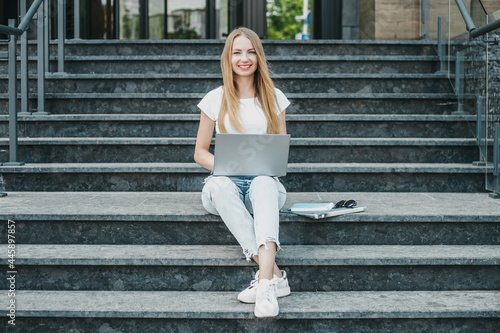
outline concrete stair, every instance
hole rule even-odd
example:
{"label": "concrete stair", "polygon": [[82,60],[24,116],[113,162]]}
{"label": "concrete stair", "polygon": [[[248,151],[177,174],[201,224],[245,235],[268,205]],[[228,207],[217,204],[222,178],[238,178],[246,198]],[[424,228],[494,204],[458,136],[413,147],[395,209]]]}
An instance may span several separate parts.
{"label": "concrete stair", "polygon": [[[199,193],[185,192],[11,192],[0,208],[0,218],[16,220],[17,299],[23,304],[18,307],[19,320],[33,331],[48,332],[76,329],[91,331],[108,328],[130,331],[139,324],[144,331],[167,331],[182,327],[186,331],[261,331],[265,322],[269,330],[298,332],[305,331],[327,332],[336,329],[347,331],[382,329],[388,332],[406,331],[417,328],[426,331],[446,331],[453,329],[493,332],[498,326],[500,306],[498,302],[500,279],[500,203],[493,201],[485,208],[486,193],[340,193],[290,193],[285,206],[316,196],[320,200],[354,197],[368,209],[364,212],[321,220],[312,220],[283,213],[281,220],[281,237],[283,248],[278,254],[278,264],[288,272],[293,295],[280,299],[281,313],[277,320],[253,320],[252,306],[236,302],[237,292],[246,286],[257,267],[245,261],[240,248],[219,218],[205,213],[199,202]],[[6,238],[7,228],[1,227],[2,238]],[[0,282],[0,288],[7,289],[7,280]]]}
{"label": "concrete stair", "polygon": [[[218,63],[223,41],[68,41],[66,73],[47,74],[47,115],[20,116],[20,160],[28,163],[20,167],[0,166],[0,189],[10,195],[0,199],[0,219],[16,221],[17,308],[18,322],[26,332],[144,332],[333,332],[404,332],[409,331],[456,332],[494,332],[500,325],[500,204],[489,198],[484,189],[485,168],[471,164],[479,157],[475,141],[474,98],[466,96],[466,108],[471,114],[455,114],[457,103],[447,77],[436,73],[439,64],[433,44],[425,41],[263,41],[275,81],[293,103],[287,111],[287,128],[292,137],[288,175],[282,179],[288,192],[286,208],[296,202],[356,199],[367,211],[318,221],[281,213],[280,238],[284,251],[278,253],[278,264],[287,271],[293,294],[280,300],[281,313],[276,320],[254,320],[252,306],[237,302],[236,294],[248,285],[257,267],[245,261],[240,249],[220,218],[203,211],[199,191],[208,172],[195,164],[192,157],[199,115],[196,105],[206,92],[222,83]],[[8,160],[7,94],[0,93],[0,162]],[[0,86],[6,87],[6,62],[0,59]],[[2,247],[7,247],[7,225],[0,225]],[[0,289],[9,289],[8,281],[3,279]],[[7,309],[0,312],[7,327]],[[36,84],[30,83],[32,99]],[[9,302],[5,291],[1,302]]]}

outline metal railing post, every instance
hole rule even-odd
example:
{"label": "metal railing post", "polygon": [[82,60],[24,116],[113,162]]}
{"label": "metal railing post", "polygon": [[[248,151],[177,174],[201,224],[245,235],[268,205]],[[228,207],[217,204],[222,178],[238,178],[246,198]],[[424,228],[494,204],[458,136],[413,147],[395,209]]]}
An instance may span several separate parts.
{"label": "metal railing post", "polygon": [[499,155],[499,139],[500,127],[500,123],[495,123],[494,145],[493,154],[493,175],[498,177],[499,173],[499,164],[500,160]]}
{"label": "metal railing post", "polygon": [[436,73],[441,74],[442,74],[446,73],[445,64],[445,55],[444,44],[443,42],[446,35],[445,30],[445,18],[439,15],[438,20],[438,54],[440,62],[440,70]]}
{"label": "metal railing post", "polygon": [[38,104],[37,111],[33,114],[42,115],[50,114],[45,111],[45,83],[46,61],[45,57],[46,55],[45,50],[46,46],[45,33],[44,16],[46,15],[45,10],[45,6],[41,5],[38,9],[37,20],[37,92]]}
{"label": "metal railing post", "polygon": [[464,113],[463,103],[464,91],[464,82],[462,82],[462,78],[464,77],[463,68],[463,58],[461,52],[457,52],[456,55],[456,60],[455,83],[455,92],[457,96],[458,106],[458,110],[454,113]]}
{"label": "metal railing post", "polygon": [[424,39],[428,39],[430,38],[429,29],[429,5],[427,0],[422,0],[421,3],[421,13],[422,11],[421,23],[423,24],[424,28]]}
{"label": "metal railing post", "polygon": [[[23,33],[21,36],[21,54],[20,52],[21,74],[20,86],[21,96],[21,109],[19,115],[29,115],[29,99],[28,95],[29,93],[29,88],[28,65],[29,67],[28,58],[28,40],[27,33]],[[21,17],[24,17],[26,14],[26,0],[20,0],[20,9]]]}
{"label": "metal railing post", "polygon": [[[473,162],[473,165],[478,166],[486,166],[487,156],[487,149],[486,145],[487,141],[486,137],[483,134],[483,122],[485,107],[485,100],[484,96],[477,96],[477,100],[476,107],[477,111],[476,130],[476,140],[479,150],[479,160]],[[484,142],[485,146],[482,146]]]}
{"label": "metal railing post", "polygon": [[80,1],[78,0],[74,0],[74,39],[80,39]]}
{"label": "metal railing post", "polygon": [[58,72],[63,74],[64,70],[64,55],[65,29],[65,6],[66,0],[58,0],[58,12],[57,16],[58,26]]}
{"label": "metal railing post", "polygon": [[43,5],[44,7],[44,19],[43,17],[44,25],[44,41],[45,45],[44,50],[45,67],[46,72],[50,72],[50,34],[49,13],[49,0],[45,0]]}
{"label": "metal railing post", "polygon": [[[482,120],[484,101],[484,96],[478,96],[477,101],[477,114],[476,133],[476,138],[478,146],[481,147],[482,143],[483,143],[482,132]],[[480,156],[480,157],[482,161],[482,156]]]}
{"label": "metal railing post", "polygon": [[[17,36],[13,34],[9,36],[8,53],[8,65],[9,77],[8,81],[9,89],[8,87],[9,105],[9,162],[2,164],[6,166],[14,166],[23,165],[24,163],[17,161],[18,157],[18,141],[17,104],[17,54],[16,49],[17,45]],[[16,26],[16,20],[12,19],[9,19],[9,26],[14,27]]]}

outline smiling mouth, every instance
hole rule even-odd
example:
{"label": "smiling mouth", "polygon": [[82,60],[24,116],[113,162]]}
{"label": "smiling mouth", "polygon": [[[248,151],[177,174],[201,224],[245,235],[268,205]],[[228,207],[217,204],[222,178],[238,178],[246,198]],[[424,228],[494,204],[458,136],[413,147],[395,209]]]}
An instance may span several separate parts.
{"label": "smiling mouth", "polygon": [[238,67],[242,69],[247,69],[251,67],[251,65],[239,65]]}

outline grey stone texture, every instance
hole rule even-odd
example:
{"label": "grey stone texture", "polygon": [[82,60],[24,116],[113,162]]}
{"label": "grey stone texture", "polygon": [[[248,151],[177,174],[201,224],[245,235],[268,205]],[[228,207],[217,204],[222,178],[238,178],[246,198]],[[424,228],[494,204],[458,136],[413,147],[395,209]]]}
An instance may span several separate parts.
{"label": "grey stone texture", "polygon": [[[474,120],[474,116],[450,115],[328,115],[289,115],[287,121],[287,128],[290,135],[295,138],[322,137],[327,137],[402,138],[470,138],[470,122]],[[90,115],[78,115],[24,116],[19,119],[20,130],[18,134],[22,137],[83,137],[87,136],[100,137],[195,137],[199,120],[199,115],[145,115],[138,114],[116,115]],[[8,116],[0,116],[0,134],[4,137],[8,136]]]}
{"label": "grey stone texture", "polygon": [[[291,163],[288,167],[288,173],[283,179],[283,183],[289,192],[310,191],[328,192],[333,189],[346,192],[352,191],[357,192],[369,191],[388,192],[426,191],[431,192],[477,192],[484,191],[484,167],[469,164],[447,163],[440,164],[436,163],[423,164],[397,163]],[[33,163],[23,166],[5,166],[1,168],[7,191],[19,190],[26,191],[180,191],[201,191],[203,184],[203,180],[210,174],[195,163],[99,163],[37,164]]]}
{"label": "grey stone texture", "polygon": [[[19,317],[94,317],[125,318],[133,316],[137,318],[154,318],[247,319],[253,317],[253,305],[238,302],[234,292],[156,292],[133,291],[124,292],[102,291],[20,291],[18,298],[24,305],[18,312]],[[426,291],[406,292],[358,292],[295,293],[280,300],[281,305],[279,319],[357,319],[365,317],[382,318],[484,318],[499,316],[500,300],[499,291],[452,291],[430,292]],[[6,296],[1,295],[5,302]],[[7,311],[2,309],[3,315]]]}
{"label": "grey stone texture", "polygon": [[[411,161],[418,163],[467,163],[477,157],[477,147],[475,139],[447,138],[424,139],[406,138],[389,139],[381,138],[306,138],[296,139],[292,138],[289,153],[289,163],[299,163],[307,159],[312,163],[327,163],[333,161],[340,163],[381,163],[390,160],[396,163],[403,163]],[[24,138],[19,141],[19,159],[28,163],[104,163],[108,162],[123,163],[137,163],[142,162],[155,163],[164,162],[171,163],[194,162],[193,154],[196,138],[123,138],[103,137],[94,138],[86,137],[84,138]],[[0,159],[8,160],[8,139],[0,139]]]}
{"label": "grey stone texture", "polygon": [[[20,155],[28,164],[18,167],[0,166],[1,189],[9,194],[0,200],[0,220],[16,220],[18,328],[25,332],[373,332],[494,332],[500,325],[499,289],[500,285],[500,204],[485,193],[485,173],[491,169],[471,164],[478,158],[474,135],[475,113],[455,114],[458,104],[448,77],[436,72],[439,64],[432,41],[263,41],[276,84],[293,102],[287,110],[287,127],[292,136],[289,173],[282,179],[289,193],[284,209],[295,203],[356,199],[365,212],[318,220],[281,213],[280,238],[283,250],[277,256],[278,264],[287,271],[293,295],[279,300],[281,309],[278,319],[255,320],[252,305],[239,303],[235,296],[253,278],[257,265],[245,261],[240,248],[219,217],[206,213],[201,204],[199,191],[208,172],[192,162],[199,111],[195,105],[207,91],[221,84],[218,62],[224,41],[67,41],[67,74],[47,74],[47,107],[52,115],[20,117]],[[0,162],[7,160],[7,93],[0,93]],[[463,99],[467,110],[475,110],[475,96],[469,89]],[[7,247],[7,223],[0,223],[0,247]],[[0,60],[0,86],[5,87],[5,62]],[[3,324],[7,325],[7,308],[0,309]],[[30,94],[30,109],[36,108],[36,94]],[[3,291],[9,287],[5,278],[0,284]],[[56,45],[52,42],[50,53],[56,56]],[[9,301],[4,291],[0,302]]]}
{"label": "grey stone texture", "polygon": [[[0,218],[5,219],[52,221],[58,220],[113,221],[208,221],[220,221],[219,217],[207,213],[202,207],[200,193],[158,192],[9,192],[8,196],[2,199],[0,209]],[[324,221],[349,222],[446,222],[500,222],[500,201],[489,198],[487,193],[411,193],[333,192],[305,192],[301,193],[288,193],[284,209],[297,202],[335,201],[354,198],[360,206],[367,207],[364,212],[344,215],[323,220],[305,220],[311,222],[320,223]],[[283,213],[282,217],[284,221],[299,221],[305,218]]]}

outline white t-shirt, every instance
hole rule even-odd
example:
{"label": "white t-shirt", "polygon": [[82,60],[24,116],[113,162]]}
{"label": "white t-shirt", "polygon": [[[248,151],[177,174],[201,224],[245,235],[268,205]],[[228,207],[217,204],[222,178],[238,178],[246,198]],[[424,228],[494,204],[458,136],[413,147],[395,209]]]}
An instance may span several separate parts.
{"label": "white t-shirt", "polygon": [[[241,124],[243,129],[243,133],[250,134],[267,134],[267,121],[263,111],[260,106],[257,98],[246,98],[244,99],[240,99],[240,106]],[[218,122],[218,118],[221,106],[223,93],[222,87],[219,87],[207,93],[198,105],[198,106],[211,120],[216,121],[216,132],[220,133]],[[278,115],[290,105],[289,101],[283,93],[279,89],[275,88],[278,105],[277,112]],[[228,119],[227,114],[225,120],[226,132],[232,134],[238,134],[239,132],[233,128]]]}

